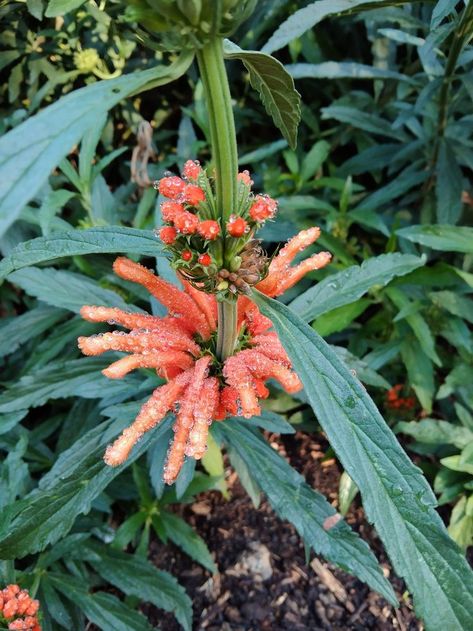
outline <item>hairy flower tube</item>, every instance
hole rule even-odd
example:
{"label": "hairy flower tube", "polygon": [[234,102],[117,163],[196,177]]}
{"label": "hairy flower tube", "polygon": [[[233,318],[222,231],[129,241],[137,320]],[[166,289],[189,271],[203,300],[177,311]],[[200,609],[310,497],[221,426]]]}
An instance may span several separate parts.
{"label": "hairy flower tube", "polygon": [[[237,297],[237,341],[234,353],[222,361],[215,352],[216,333],[218,324],[217,296],[203,292],[181,274],[183,290],[157,276],[150,269],[121,256],[114,263],[114,272],[123,279],[138,283],[167,308],[169,314],[163,318],[100,306],[83,306],[80,314],[90,322],[113,322],[129,331],[115,331],[78,339],[79,347],[85,355],[98,355],[107,351],[119,351],[129,353],[103,370],[103,374],[111,379],[121,378],[136,368],[152,368],[167,382],[157,387],[134,421],[106,451],[104,458],[107,464],[115,467],[125,461],[136,442],[170,412],[175,412],[174,438],[169,449],[163,477],[170,485],[176,478],[187,455],[199,460],[205,453],[209,428],[212,422],[230,416],[250,417],[260,414],[259,399],[266,398],[269,392],[265,384],[268,379],[275,379],[288,392],[296,392],[303,386],[292,368],[291,363],[275,332],[270,331],[271,321],[262,315],[246,294]],[[287,243],[269,265],[267,276],[258,282],[260,273],[255,262],[253,285],[268,296],[280,295],[309,271],[322,268],[331,260],[327,251],[316,254],[292,267],[295,256],[319,238],[320,230],[315,227],[301,232]],[[248,257],[254,259],[258,247],[247,244],[239,257],[243,263]],[[226,281],[221,270],[218,279],[229,286],[232,282],[230,271]]]}
{"label": "hairy flower tube", "polygon": [[17,584],[11,584],[0,591],[0,623],[7,623],[9,630],[16,631],[41,631],[41,627],[37,615],[39,608],[39,601],[32,599],[27,590],[22,590]]}

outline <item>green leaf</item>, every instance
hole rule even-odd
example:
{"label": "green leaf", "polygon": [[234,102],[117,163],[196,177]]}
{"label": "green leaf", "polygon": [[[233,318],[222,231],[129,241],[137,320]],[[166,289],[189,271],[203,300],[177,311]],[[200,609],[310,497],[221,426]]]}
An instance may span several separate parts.
{"label": "green leaf", "polygon": [[78,313],[83,305],[104,305],[129,310],[129,306],[116,292],[103,288],[95,281],[80,274],[63,270],[56,270],[52,268],[42,268],[30,267],[13,272],[8,276],[8,280],[20,287],[28,294],[51,305]]}
{"label": "green leaf", "polygon": [[139,443],[135,446],[126,463],[117,467],[107,466],[103,460],[104,448],[126,427],[126,420],[115,422],[106,421],[88,432],[61,455],[49,473],[40,480],[39,487],[13,505],[14,515],[11,523],[0,532],[0,559],[11,559],[44,550],[47,545],[54,543],[70,531],[78,515],[89,511],[93,500],[106,488],[108,484],[147,450],[151,444],[160,439],[169,427],[171,418],[160,423],[157,427],[145,434]]}
{"label": "green leaf", "polygon": [[405,4],[405,1],[361,0],[319,0],[293,13],[286,21],[281,24],[262,48],[264,52],[270,53],[283,47],[329,16],[338,15],[347,15],[368,9],[378,8],[384,6],[389,6]]}
{"label": "green leaf", "polygon": [[113,359],[100,357],[85,357],[79,359],[62,362],[54,362],[45,367],[41,367],[22,377],[14,384],[0,394],[0,413],[5,414],[43,405],[49,400],[74,396],[93,398],[111,397],[118,393],[123,392],[124,386],[129,389],[131,393],[136,392],[143,380],[131,375],[127,376],[125,380],[113,381],[101,375],[99,371],[109,365]]}
{"label": "green leaf", "polygon": [[217,573],[217,568],[213,560],[205,541],[181,518],[167,511],[163,511],[158,518],[164,527],[167,537],[193,559],[207,569],[213,574]]}
{"label": "green leaf", "polygon": [[339,507],[340,513],[344,516],[346,515],[354,499],[359,491],[358,487],[356,485],[347,473],[343,472],[340,478],[339,487],[338,497],[339,501]]}
{"label": "green leaf", "polygon": [[460,227],[438,224],[436,225],[415,225],[397,230],[397,235],[408,240],[437,250],[469,253],[473,253],[473,228],[464,226]]}
{"label": "green leaf", "polygon": [[435,363],[439,366],[442,365],[435,348],[435,339],[431,331],[429,326],[421,314],[417,310],[411,311],[412,303],[400,288],[391,287],[386,290],[386,293],[403,315],[403,317],[413,331],[424,353]]}
{"label": "green leaf", "polygon": [[433,292],[429,293],[429,297],[436,306],[445,310],[452,314],[460,317],[473,324],[473,304],[472,300],[451,291],[445,290],[443,291]]}
{"label": "green leaf", "polygon": [[142,614],[134,610],[111,594],[98,591],[91,594],[87,593],[86,584],[83,580],[73,576],[53,572],[49,572],[48,577],[54,588],[82,610],[89,620],[96,625],[103,631],[152,631],[153,628]]}
{"label": "green leaf", "polygon": [[112,79],[94,83],[72,92],[13,129],[0,139],[0,236],[15,221],[25,204],[36,195],[48,178],[51,171],[81,138],[88,129],[93,126],[96,119],[126,97],[138,91],[165,84],[179,77],[186,71],[193,59],[193,52],[184,52],[170,67],[157,67]]}
{"label": "green leaf", "polygon": [[313,326],[319,335],[326,336],[336,332],[342,331],[346,328],[371,305],[371,301],[367,299],[361,299],[352,303],[337,308],[328,313],[319,316]]}
{"label": "green leaf", "polygon": [[224,54],[227,59],[240,59],[249,73],[250,82],[253,88],[258,91],[262,102],[267,112],[272,118],[274,123],[280,130],[283,136],[294,150],[297,145],[297,130],[301,116],[300,96],[295,88],[293,79],[278,60],[262,52],[243,50],[229,40],[225,40]]}
{"label": "green leaf", "polygon": [[252,298],[266,316],[270,318],[305,388],[307,396],[321,425],[344,468],[360,489],[366,515],[374,524],[392,561],[395,571],[406,580],[407,587],[413,595],[417,615],[425,620],[426,627],[433,630],[469,628],[473,606],[473,574],[461,552],[449,536],[435,508],[435,497],[421,472],[406,455],[363,387],[325,342],[307,325],[284,305],[255,292]]}
{"label": "green leaf", "polygon": [[395,427],[395,431],[403,433],[413,437],[418,442],[435,445],[453,445],[459,448],[463,448],[471,441],[473,441],[473,432],[466,428],[446,421],[431,419],[421,419],[420,421],[404,422],[399,422]]}
{"label": "green leaf", "polygon": [[391,587],[383,575],[374,556],[365,542],[347,525],[323,496],[309,487],[303,478],[257,433],[240,420],[230,419],[216,428],[223,439],[238,455],[245,464],[257,484],[266,495],[273,508],[280,517],[291,522],[302,537],[314,550],[342,568],[358,577],[384,596],[389,602],[396,604],[396,599]]}
{"label": "green leaf", "polygon": [[414,79],[404,74],[385,69],[354,62],[342,62],[329,61],[316,64],[298,63],[286,66],[286,69],[294,79],[308,78],[319,79],[349,78],[356,79],[366,79],[370,80],[379,79],[393,79],[413,84],[417,83]]}
{"label": "green leaf", "polygon": [[250,152],[239,157],[239,161],[238,161],[240,165],[252,163],[257,163],[287,147],[288,144],[286,140],[279,140],[262,146]]}
{"label": "green leaf", "polygon": [[323,140],[320,140],[314,144],[310,151],[305,156],[302,162],[302,166],[300,172],[300,176],[304,182],[306,181],[316,174],[319,169],[328,156],[329,155],[330,147],[329,143]]}
{"label": "green leaf", "polygon": [[192,603],[184,589],[172,575],[167,572],[157,570],[152,564],[145,559],[122,552],[103,545],[88,543],[87,547],[98,555],[100,560],[90,562],[94,568],[106,581],[119,589],[126,594],[134,596],[145,602],[149,602],[166,611],[172,612],[185,630],[190,631],[192,626]]}
{"label": "green leaf", "polygon": [[435,386],[434,385],[434,374],[433,365],[431,360],[424,351],[421,345],[417,339],[411,335],[402,340],[401,345],[401,355],[408,372],[409,381],[413,388],[424,410],[431,413]]}
{"label": "green leaf", "polygon": [[440,149],[436,167],[436,198],[437,202],[436,215],[437,221],[441,224],[455,224],[460,217],[462,206],[462,199],[463,182],[462,171],[456,160],[455,154],[445,139],[442,139],[440,143]]}
{"label": "green leaf", "polygon": [[384,136],[398,140],[405,135],[399,130],[394,130],[389,121],[382,118],[371,113],[361,111],[357,108],[343,105],[332,105],[321,109],[322,117],[325,120],[333,118],[341,122],[363,130],[370,133]]}
{"label": "green leaf", "polygon": [[391,387],[389,382],[377,372],[370,367],[367,362],[357,357],[348,351],[346,348],[332,345],[332,348],[352,372],[354,372],[361,382],[372,386],[387,389]]}
{"label": "green leaf", "polygon": [[61,16],[80,7],[86,0],[50,0],[46,9],[45,16],[50,18],[53,17]]}
{"label": "green leaf", "polygon": [[57,259],[68,256],[84,255],[94,253],[134,253],[146,256],[158,256],[162,255],[162,249],[153,231],[113,226],[54,233],[47,237],[41,237],[20,243],[9,255],[0,262],[0,279],[5,277],[13,271],[36,264]]}
{"label": "green leaf", "polygon": [[[473,516],[467,514],[467,496],[462,496],[453,509],[449,523],[448,530],[453,539],[457,542],[459,546],[465,550],[470,546],[473,545]],[[472,495],[468,500],[471,500]]]}
{"label": "green leaf", "polygon": [[4,319],[0,324],[0,357],[13,353],[19,346],[32,339],[40,335],[52,327],[65,316],[66,312],[46,305],[40,305],[19,316],[12,318]]}
{"label": "green leaf", "polygon": [[395,253],[381,255],[377,257],[373,257],[363,262],[361,266],[353,266],[332,275],[307,290],[291,302],[290,306],[303,320],[310,321],[327,312],[353,302],[362,296],[372,287],[378,285],[386,285],[396,276],[402,276],[425,264],[424,259],[411,255]]}

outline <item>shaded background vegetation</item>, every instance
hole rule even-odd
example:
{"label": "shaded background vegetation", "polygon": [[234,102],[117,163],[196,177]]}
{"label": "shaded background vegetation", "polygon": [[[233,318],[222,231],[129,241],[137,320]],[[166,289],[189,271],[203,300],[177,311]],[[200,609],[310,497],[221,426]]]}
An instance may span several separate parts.
{"label": "shaded background vegetation", "polygon": [[[473,85],[472,10],[461,2],[421,2],[378,8],[345,18],[329,18],[275,53],[294,78],[304,101],[297,149],[293,152],[273,127],[239,63],[228,62],[242,167],[254,172],[255,188],[280,199],[279,218],[263,229],[264,245],[270,252],[299,229],[316,224],[324,230],[320,245],[334,254],[332,265],[308,278],[284,298],[303,311],[307,308],[315,329],[330,341],[364,382],[407,449],[433,485],[453,538],[465,549],[473,543],[473,432],[472,245]],[[4,527],[16,511],[14,502],[36,487],[38,479],[75,440],[95,427],[101,410],[113,419],[123,418],[131,390],[96,380],[104,360],[82,361],[74,340],[99,329],[71,314],[95,291],[97,300],[115,295],[116,301],[139,302],[145,298],[136,290],[112,277],[110,255],[69,258],[55,268],[71,276],[56,276],[50,268],[18,271],[2,287],[1,349],[3,393],[0,397],[0,448],[5,456],[0,477],[0,502]],[[92,501],[92,511],[76,519],[72,532],[53,549],[18,562],[18,575],[38,588],[42,570],[49,568],[38,593],[49,603],[45,628],[82,628],[84,614],[102,628],[109,628],[96,612],[96,605],[126,621],[118,601],[108,594],[89,599],[87,587],[112,582],[117,588],[143,599],[177,613],[182,623],[189,628],[189,601],[169,575],[151,576],[164,591],[137,594],[118,573],[125,545],[131,544],[145,557],[150,535],[173,541],[211,572],[215,565],[204,542],[167,507],[211,488],[225,492],[222,461],[216,445],[197,475],[189,464],[175,490],[162,491],[157,464],[163,448],[156,446]],[[120,103],[88,133],[0,239],[1,252],[6,257],[19,242],[67,228],[119,224],[151,229],[160,223],[156,192],[130,181],[130,160],[141,122],[152,122],[152,153],[147,172],[152,181],[168,170],[177,172],[187,158],[198,156],[203,163],[209,156],[207,114],[195,68],[188,76]],[[69,91],[102,79],[153,66],[167,56],[144,45],[121,2],[73,2],[32,0],[0,4],[1,133],[5,133]],[[394,258],[366,268],[367,286],[320,315],[313,303],[323,295],[298,296],[316,282],[377,255],[399,253],[426,257],[424,262],[393,272],[389,282],[376,282],[380,264],[392,269]],[[260,50],[280,23],[304,3],[269,0],[259,2],[255,13],[233,38],[244,48]],[[318,432],[317,421],[308,405],[275,391],[267,407],[298,429]],[[346,474],[342,479],[339,509],[345,513],[357,490]],[[236,457],[231,460],[250,494],[253,486],[244,463]],[[1,562],[4,580],[13,580],[13,563]],[[143,379],[130,378],[125,386],[143,392]],[[50,525],[43,524],[40,536],[47,538]],[[340,295],[346,291],[345,283],[337,281]],[[79,607],[69,601],[72,592]]]}

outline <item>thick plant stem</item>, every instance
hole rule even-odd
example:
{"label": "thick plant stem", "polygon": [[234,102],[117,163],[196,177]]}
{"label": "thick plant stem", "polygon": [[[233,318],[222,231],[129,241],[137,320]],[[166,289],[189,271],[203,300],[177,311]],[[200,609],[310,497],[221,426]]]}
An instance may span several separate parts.
{"label": "thick plant stem", "polygon": [[[212,148],[212,156],[215,169],[217,210],[222,226],[222,231],[224,234],[226,223],[236,207],[237,197],[237,183],[238,163],[236,137],[229,85],[224,62],[223,49],[223,39],[215,38],[198,51],[197,56],[210,122],[210,136]],[[217,356],[223,361],[234,352],[237,334],[236,325],[237,315],[236,301],[219,303],[218,318],[217,345]],[[230,261],[226,261],[224,248],[222,262],[224,267],[229,267]]]}
{"label": "thick plant stem", "polygon": [[218,323],[217,346],[216,348],[217,356],[223,360],[232,355],[234,351],[237,334],[237,315],[236,302],[226,302],[218,302]]}

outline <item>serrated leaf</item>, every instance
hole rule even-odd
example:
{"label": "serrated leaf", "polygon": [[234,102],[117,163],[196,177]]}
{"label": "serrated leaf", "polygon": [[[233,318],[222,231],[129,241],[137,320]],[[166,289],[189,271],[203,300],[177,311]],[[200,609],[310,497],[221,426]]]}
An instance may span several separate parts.
{"label": "serrated leaf", "polygon": [[49,572],[48,577],[55,589],[81,609],[88,619],[103,631],[152,631],[153,628],[142,614],[134,610],[111,594],[98,591],[91,594],[87,592],[87,586],[84,581],[71,575],[67,575],[54,572]]}
{"label": "serrated leaf", "polygon": [[132,375],[127,375],[126,380],[114,381],[110,380],[100,374],[100,370],[109,365],[111,358],[97,357],[85,357],[67,362],[54,362],[46,367],[42,367],[22,377],[0,395],[0,413],[5,414],[43,405],[49,400],[74,396],[80,396],[84,398],[109,398],[123,391],[124,385],[132,394],[138,392],[143,380]]}
{"label": "serrated leaf", "polygon": [[392,561],[395,571],[404,578],[413,596],[417,615],[425,620],[426,627],[432,630],[458,629],[469,628],[473,608],[473,574],[461,552],[448,535],[444,525],[434,508],[436,500],[422,473],[407,457],[365,390],[325,342],[317,334],[286,306],[255,292],[252,298],[266,316],[270,318],[305,388],[306,394],[320,423],[343,466],[360,490],[366,515],[374,524]]}
{"label": "serrated leaf", "polygon": [[126,426],[126,421],[105,422],[87,433],[61,456],[48,474],[40,480],[40,486],[14,505],[14,514],[10,524],[0,534],[0,559],[21,558],[25,555],[44,550],[47,545],[54,543],[70,531],[78,515],[89,511],[93,500],[106,488],[108,484],[147,450],[155,441],[160,439],[169,427],[171,419],[167,418],[151,431],[146,433],[141,440],[134,448],[127,461],[118,467],[107,466],[103,460],[104,449]]}
{"label": "serrated leaf", "polygon": [[190,631],[192,626],[192,603],[184,589],[172,575],[167,572],[157,570],[152,564],[145,559],[116,550],[106,546],[89,543],[87,547],[94,551],[100,560],[90,562],[92,566],[105,580],[119,589],[127,595],[135,596],[144,601],[149,602],[166,611],[172,612],[185,630]]}
{"label": "serrated leaf", "polygon": [[389,6],[405,4],[407,2],[393,0],[389,1],[377,0],[319,0],[293,13],[286,21],[281,24],[262,48],[263,52],[271,53],[281,48],[307,31],[327,17],[335,15],[347,15],[367,9],[369,10],[375,7]]}
{"label": "serrated leaf", "polygon": [[172,66],[165,67],[159,66],[109,80],[96,82],[70,93],[14,128],[0,139],[0,236],[16,220],[25,204],[34,197],[48,178],[51,171],[81,138],[86,131],[95,124],[97,117],[134,92],[165,84],[179,77],[186,71],[193,59],[193,52],[183,52]]}
{"label": "serrated leaf", "polygon": [[280,130],[286,140],[293,149],[297,146],[297,130],[301,115],[300,95],[295,88],[293,79],[278,60],[260,51],[248,51],[240,48],[229,40],[225,40],[224,54],[227,59],[240,59],[248,71],[252,87],[258,91],[262,102],[267,112],[272,118],[274,123]]}
{"label": "serrated leaf", "polygon": [[159,518],[165,530],[167,537],[193,559],[207,569],[213,574],[217,573],[217,568],[213,560],[205,541],[181,518],[167,511],[163,511]]}
{"label": "serrated leaf", "polygon": [[415,225],[397,230],[397,235],[408,240],[431,248],[436,250],[469,253],[473,253],[473,228],[465,226],[458,227],[449,225],[436,224],[438,225]]}
{"label": "serrated leaf", "polygon": [[[104,305],[129,310],[129,306],[125,302],[116,292],[103,288],[94,280],[80,274],[63,270],[58,270],[51,268],[43,268],[30,267],[13,272],[8,276],[8,280],[20,287],[29,295],[33,296],[51,305],[78,313],[83,305]],[[135,307],[133,311],[139,311]]]}
{"label": "serrated leaf", "polygon": [[378,285],[386,285],[396,276],[402,276],[425,264],[424,259],[411,255],[395,253],[381,255],[377,257],[373,257],[363,262],[361,266],[353,266],[329,276],[303,293],[291,302],[290,306],[303,320],[310,321],[327,312],[355,301],[362,296],[372,287]]}
{"label": "serrated leaf", "polygon": [[396,603],[396,598],[389,583],[384,577],[374,556],[367,545],[341,518],[337,520],[336,511],[321,494],[309,487],[301,476],[257,433],[240,420],[230,419],[217,427],[218,432],[237,454],[245,464],[257,484],[266,495],[273,508],[280,517],[291,522],[302,537],[315,551],[367,583],[392,603]]}
{"label": "serrated leaf", "polygon": [[0,279],[4,278],[13,271],[47,261],[51,261],[63,257],[89,254],[94,253],[134,253],[146,256],[158,256],[162,255],[162,249],[153,231],[115,226],[111,226],[55,233],[47,237],[41,237],[21,243],[5,258],[0,263]]}
{"label": "serrated leaf", "polygon": [[65,316],[66,311],[45,305],[40,305],[21,315],[10,319],[4,319],[0,324],[0,357],[13,353],[18,347],[31,339],[40,335],[54,325]]}

